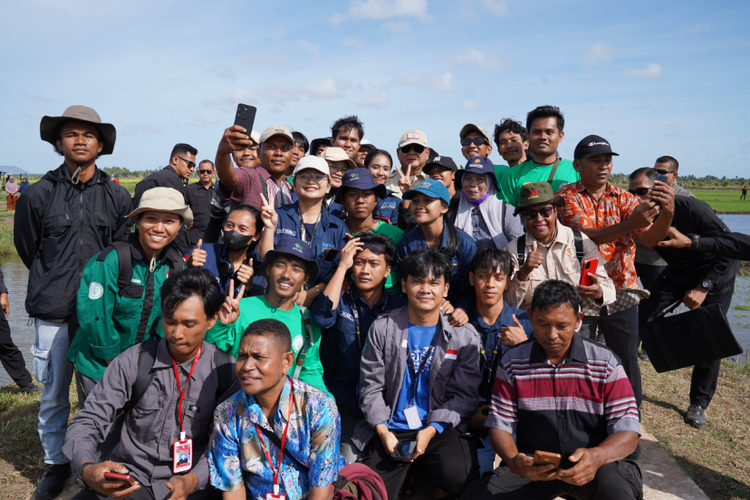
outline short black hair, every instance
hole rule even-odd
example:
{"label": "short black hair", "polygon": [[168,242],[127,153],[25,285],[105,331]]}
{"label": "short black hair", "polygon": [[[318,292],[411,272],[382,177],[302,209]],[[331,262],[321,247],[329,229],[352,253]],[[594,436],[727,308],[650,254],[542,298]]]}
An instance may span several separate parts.
{"label": "short black hair", "polygon": [[662,156],[656,159],[656,163],[666,163],[674,167],[675,171],[678,171],[679,167],[679,163],[674,157],[670,156]]}
{"label": "short black hair", "polygon": [[246,336],[254,335],[267,337],[271,337],[272,341],[281,347],[285,353],[291,351],[291,334],[289,329],[285,324],[278,320],[269,318],[255,321],[249,325],[243,333],[242,338]]}
{"label": "short black hair", "polygon": [[547,118],[551,117],[556,118],[557,127],[559,132],[562,132],[564,128],[564,118],[558,106],[544,105],[545,106],[540,106],[531,111],[527,114],[526,127],[527,131],[531,132],[533,121],[539,118]]}
{"label": "short black hair", "polygon": [[358,236],[358,237],[362,243],[381,243],[385,245],[385,260],[387,266],[392,267],[397,259],[397,252],[392,240],[383,234],[375,233],[367,233]]}
{"label": "short black hair", "polygon": [[646,175],[650,181],[655,181],[657,173],[653,168],[649,167],[641,167],[632,172],[629,176],[629,180],[634,180],[642,176],[642,175]]}
{"label": "short black hair", "polygon": [[470,271],[475,274],[477,270],[483,270],[492,272],[498,270],[507,276],[511,277],[515,267],[511,254],[506,250],[491,248],[483,248],[476,253],[470,264]]}
{"label": "short black hair", "polygon": [[190,154],[196,157],[198,150],[192,146],[188,144],[184,143],[177,143],[173,148],[170,154],[170,162],[173,157],[182,154]]}
{"label": "short black hair", "polygon": [[174,313],[182,304],[186,300],[193,296],[199,296],[202,300],[205,314],[207,318],[212,318],[219,312],[224,302],[224,298],[215,276],[209,271],[203,268],[192,268],[192,269],[174,272],[165,280],[161,288],[161,301],[162,315],[168,319],[174,319]]}
{"label": "short black hair", "polygon": [[252,206],[243,204],[244,205],[238,205],[231,209],[227,215],[227,219],[233,212],[240,211],[249,213],[253,215],[255,228],[255,233],[258,234],[263,231],[264,225],[262,220],[261,213],[258,209]]}
{"label": "short black hair", "polygon": [[392,167],[393,164],[393,160],[391,155],[388,151],[381,149],[374,149],[369,151],[365,158],[364,163],[365,167],[369,166],[369,165],[377,155],[383,155],[387,157]]}
{"label": "short black hair", "polygon": [[211,160],[207,159],[203,159],[205,160],[201,160],[198,164],[199,166],[205,163],[207,163],[211,164],[212,170],[214,170],[214,164]]}
{"label": "short black hair", "polygon": [[571,283],[559,280],[546,280],[537,287],[534,292],[530,308],[531,311],[538,310],[547,310],[563,306],[568,305],[572,308],[575,314],[578,314],[580,307],[580,298],[579,293]]}
{"label": "short black hair", "polygon": [[510,118],[504,118],[501,122],[495,125],[493,137],[498,148],[500,147],[499,138],[500,138],[500,134],[506,131],[517,134],[521,137],[524,143],[527,139],[527,129],[522,125],[520,121],[517,121]]}
{"label": "short black hair", "polygon": [[333,142],[342,128],[346,133],[355,128],[358,132],[360,142],[364,137],[364,125],[355,114],[354,115],[346,116],[339,119],[334,122],[331,128],[331,141]]}
{"label": "short black hair", "polygon": [[294,139],[294,144],[302,147],[304,154],[307,154],[309,150],[309,142],[305,135],[297,131],[293,131],[292,135]]}
{"label": "short black hair", "polygon": [[450,281],[452,270],[451,260],[440,252],[429,249],[420,249],[409,254],[401,263],[401,275],[405,281],[409,276],[421,278],[436,277],[443,276],[447,285]]}

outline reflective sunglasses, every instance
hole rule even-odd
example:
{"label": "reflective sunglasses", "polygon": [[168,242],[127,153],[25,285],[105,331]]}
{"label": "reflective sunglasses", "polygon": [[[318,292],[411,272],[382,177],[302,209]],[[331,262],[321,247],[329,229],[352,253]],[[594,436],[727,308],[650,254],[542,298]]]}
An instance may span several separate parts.
{"label": "reflective sunglasses", "polygon": [[474,145],[479,146],[484,145],[488,145],[489,143],[486,138],[479,137],[469,138],[465,138],[461,139],[461,145],[465,147],[466,146],[468,146],[473,143]]}
{"label": "reflective sunglasses", "polygon": [[663,169],[653,169],[658,173],[664,175],[668,175],[674,173],[676,173],[676,171],[667,170]]}
{"label": "reflective sunglasses", "polygon": [[641,188],[632,189],[628,189],[628,192],[634,195],[641,196],[646,195],[651,189],[652,188],[644,187],[639,187]]}
{"label": "reflective sunglasses", "polygon": [[537,210],[531,209],[524,210],[521,212],[524,218],[529,221],[535,220],[537,217],[537,215],[541,215],[542,218],[547,218],[551,217],[556,208],[548,206]]}
{"label": "reflective sunglasses", "polygon": [[203,170],[205,169],[200,169],[199,172],[200,175],[205,175],[214,173],[213,172],[213,170],[207,170],[209,169]]}
{"label": "reflective sunglasses", "polygon": [[179,159],[185,162],[189,169],[191,170],[195,169],[196,165],[194,162],[190,161],[179,156],[177,156],[178,158]]}
{"label": "reflective sunglasses", "polygon": [[417,144],[410,144],[400,148],[400,152],[407,154],[413,150],[414,151],[418,154],[420,154],[424,152],[425,151],[425,147],[421,145]]}

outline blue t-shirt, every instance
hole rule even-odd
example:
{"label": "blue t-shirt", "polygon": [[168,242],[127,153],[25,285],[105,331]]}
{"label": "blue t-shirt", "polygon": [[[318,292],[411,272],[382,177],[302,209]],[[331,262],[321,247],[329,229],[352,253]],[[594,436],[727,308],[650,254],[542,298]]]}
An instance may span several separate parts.
{"label": "blue t-shirt", "polygon": [[[414,371],[418,370],[425,356],[430,355],[423,369],[419,374],[416,384],[416,393],[413,403],[411,400],[412,388],[414,381],[412,370],[407,363],[403,381],[394,413],[388,425],[389,429],[403,431],[415,430],[409,428],[404,410],[413,405],[417,407],[420,419],[424,423],[429,412],[430,386],[430,371],[434,348],[431,350],[431,344],[436,332],[437,325],[427,326],[420,326],[408,323],[408,356],[412,358]],[[442,423],[433,422],[429,424],[434,426],[441,433],[445,427]]]}

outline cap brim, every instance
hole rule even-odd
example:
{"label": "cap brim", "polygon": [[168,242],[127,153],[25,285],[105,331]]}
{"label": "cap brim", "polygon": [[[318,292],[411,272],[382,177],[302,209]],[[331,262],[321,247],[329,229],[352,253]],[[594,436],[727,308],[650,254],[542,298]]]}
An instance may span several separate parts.
{"label": "cap brim", "polygon": [[296,254],[274,250],[269,250],[266,254],[262,264],[259,268],[259,272],[265,273],[266,263],[271,262],[279,255],[288,255],[298,259],[304,262],[307,272],[307,283],[313,283],[317,280],[318,266],[314,260],[306,260]]}
{"label": "cap brim", "polygon": [[619,154],[614,152],[609,151],[605,151],[603,152],[593,152],[579,157],[575,159],[579,159],[590,158],[595,157],[604,154],[609,154],[613,156],[620,156]]}
{"label": "cap brim", "polygon": [[94,122],[80,118],[72,117],[51,117],[46,115],[42,117],[40,124],[40,138],[56,147],[56,141],[60,138],[55,136],[55,131],[58,126],[67,121],[77,121],[90,124],[96,127],[100,134],[103,145],[101,155],[105,155],[112,154],[116,140],[116,130],[113,124],[105,123],[100,123]]}
{"label": "cap brim", "polygon": [[351,189],[370,190],[374,191],[378,199],[385,199],[387,196],[387,190],[384,184],[374,184],[369,187],[359,186],[361,187],[347,186],[343,185],[337,188],[336,195],[336,199],[340,204],[343,200],[342,199],[343,195],[347,189]]}
{"label": "cap brim", "polygon": [[152,207],[140,207],[128,214],[125,218],[136,219],[139,214],[149,211],[175,214],[181,217],[183,225],[189,225],[193,223],[194,217],[191,209],[189,206],[182,209],[163,209]]}

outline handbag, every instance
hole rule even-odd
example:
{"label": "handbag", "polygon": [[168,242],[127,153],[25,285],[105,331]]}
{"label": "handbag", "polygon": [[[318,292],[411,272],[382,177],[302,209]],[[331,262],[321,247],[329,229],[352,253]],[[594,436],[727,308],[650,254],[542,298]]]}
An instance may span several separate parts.
{"label": "handbag", "polygon": [[732,331],[722,305],[718,303],[700,307],[696,309],[671,316],[665,316],[677,308],[682,301],[678,301],[657,315],[653,321],[640,325],[640,334],[643,345],[656,371],[660,373],[732,356],[743,352]]}

